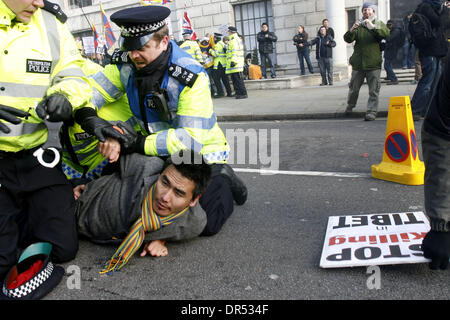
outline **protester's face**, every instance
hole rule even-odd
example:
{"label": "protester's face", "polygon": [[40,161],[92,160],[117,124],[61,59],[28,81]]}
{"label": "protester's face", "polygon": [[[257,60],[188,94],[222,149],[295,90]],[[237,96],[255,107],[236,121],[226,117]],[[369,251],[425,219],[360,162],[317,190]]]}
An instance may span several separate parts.
{"label": "protester's face", "polygon": [[195,206],[199,198],[199,195],[193,200],[193,193],[195,186],[195,182],[185,177],[176,169],[174,165],[169,165],[161,174],[155,184],[154,194],[152,200],[152,208],[159,216],[165,216],[182,211],[185,208],[189,206]]}
{"label": "protester's face", "polygon": [[267,25],[263,25],[262,24],[261,29],[263,32],[267,32],[268,30],[268,26]]}
{"label": "protester's face", "polygon": [[323,26],[320,30],[321,35],[324,36],[326,35],[326,28],[324,27]]}
{"label": "protester's face", "polygon": [[364,19],[368,19],[372,17],[374,14],[375,13],[373,9],[371,8],[364,8],[362,12],[363,16]]}
{"label": "protester's face", "polygon": [[303,33],[304,30],[303,27],[299,26],[298,28],[298,32],[301,33]]}
{"label": "protester's face", "polygon": [[161,41],[157,41],[157,40],[153,38],[145,45],[141,48],[137,50],[130,51],[129,55],[132,61],[138,70],[143,68],[147,65],[155,60],[163,51],[167,50],[168,45],[169,41],[169,37],[166,35]]}
{"label": "protester's face", "polygon": [[324,25],[327,29],[329,24],[328,20],[324,20],[323,23],[323,27]]}
{"label": "protester's face", "polygon": [[18,20],[24,23],[30,23],[31,18],[38,8],[43,8],[44,6],[43,0],[4,0],[4,2],[8,7],[12,11],[13,11],[16,16]]}

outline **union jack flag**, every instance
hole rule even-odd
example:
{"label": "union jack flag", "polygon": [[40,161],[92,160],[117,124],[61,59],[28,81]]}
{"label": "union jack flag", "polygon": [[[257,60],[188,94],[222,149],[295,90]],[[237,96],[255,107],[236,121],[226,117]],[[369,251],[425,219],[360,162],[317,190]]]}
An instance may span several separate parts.
{"label": "union jack flag", "polygon": [[182,29],[185,30],[191,30],[192,32],[191,40],[196,40],[197,38],[197,36],[193,28],[187,12],[186,7],[185,8],[182,21]]}

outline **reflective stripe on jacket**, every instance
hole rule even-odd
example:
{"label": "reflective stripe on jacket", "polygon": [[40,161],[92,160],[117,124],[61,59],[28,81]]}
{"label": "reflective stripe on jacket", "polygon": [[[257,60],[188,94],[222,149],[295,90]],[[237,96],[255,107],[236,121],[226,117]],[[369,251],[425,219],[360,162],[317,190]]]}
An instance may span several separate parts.
{"label": "reflective stripe on jacket", "polygon": [[56,93],[60,93],[66,96],[74,109],[86,104],[91,98],[93,89],[81,78],[85,76],[82,69],[84,62],[78,50],[73,37],[65,25],[59,22],[54,15],[46,11],[39,9],[34,13],[29,23],[25,24],[14,20],[15,14],[0,0],[0,41],[2,56],[0,60],[0,103],[21,110],[29,112],[31,116],[22,120],[21,124],[15,125],[5,122],[3,123],[12,130],[7,134],[0,132],[0,150],[11,152],[34,148],[44,143],[47,138],[47,128],[35,112],[35,106],[43,97]]}
{"label": "reflective stripe on jacket", "polygon": [[[227,61],[226,68],[226,74],[234,73],[239,72],[243,72],[244,66],[244,50],[242,41],[236,32],[230,35],[230,39],[226,56]],[[231,66],[231,62],[233,62],[235,66]]]}

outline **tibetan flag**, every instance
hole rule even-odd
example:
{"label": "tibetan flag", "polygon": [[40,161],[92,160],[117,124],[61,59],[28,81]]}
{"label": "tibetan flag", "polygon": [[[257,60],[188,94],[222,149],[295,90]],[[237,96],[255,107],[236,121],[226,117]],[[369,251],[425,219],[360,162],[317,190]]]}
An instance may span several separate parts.
{"label": "tibetan flag", "polygon": [[93,34],[94,42],[95,52],[97,52],[98,44],[98,35],[94,24],[92,23]]}
{"label": "tibetan flag", "polygon": [[186,7],[185,8],[182,21],[182,29],[185,30],[191,30],[192,32],[191,40],[196,40],[197,38],[197,36],[194,30],[193,29],[192,25],[187,12]]}
{"label": "tibetan flag", "polygon": [[107,50],[108,52],[112,48],[114,48],[114,45],[116,41],[116,39],[112,30],[111,26],[102,6],[102,4],[100,1],[100,6],[103,24],[104,37],[106,42]]}

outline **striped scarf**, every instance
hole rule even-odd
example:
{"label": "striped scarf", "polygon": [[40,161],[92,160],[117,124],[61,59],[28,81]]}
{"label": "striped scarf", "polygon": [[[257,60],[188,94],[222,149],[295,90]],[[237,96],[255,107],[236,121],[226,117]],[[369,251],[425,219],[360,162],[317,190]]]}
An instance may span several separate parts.
{"label": "striped scarf", "polygon": [[129,233],[112,257],[104,266],[104,267],[100,274],[111,273],[121,269],[141,246],[144,240],[145,232],[155,231],[171,223],[176,219],[181,216],[187,211],[188,207],[177,213],[172,214],[166,217],[159,217],[153,210],[152,205],[152,201],[154,186],[152,186],[146,196],[142,204],[142,215],[132,226]]}

